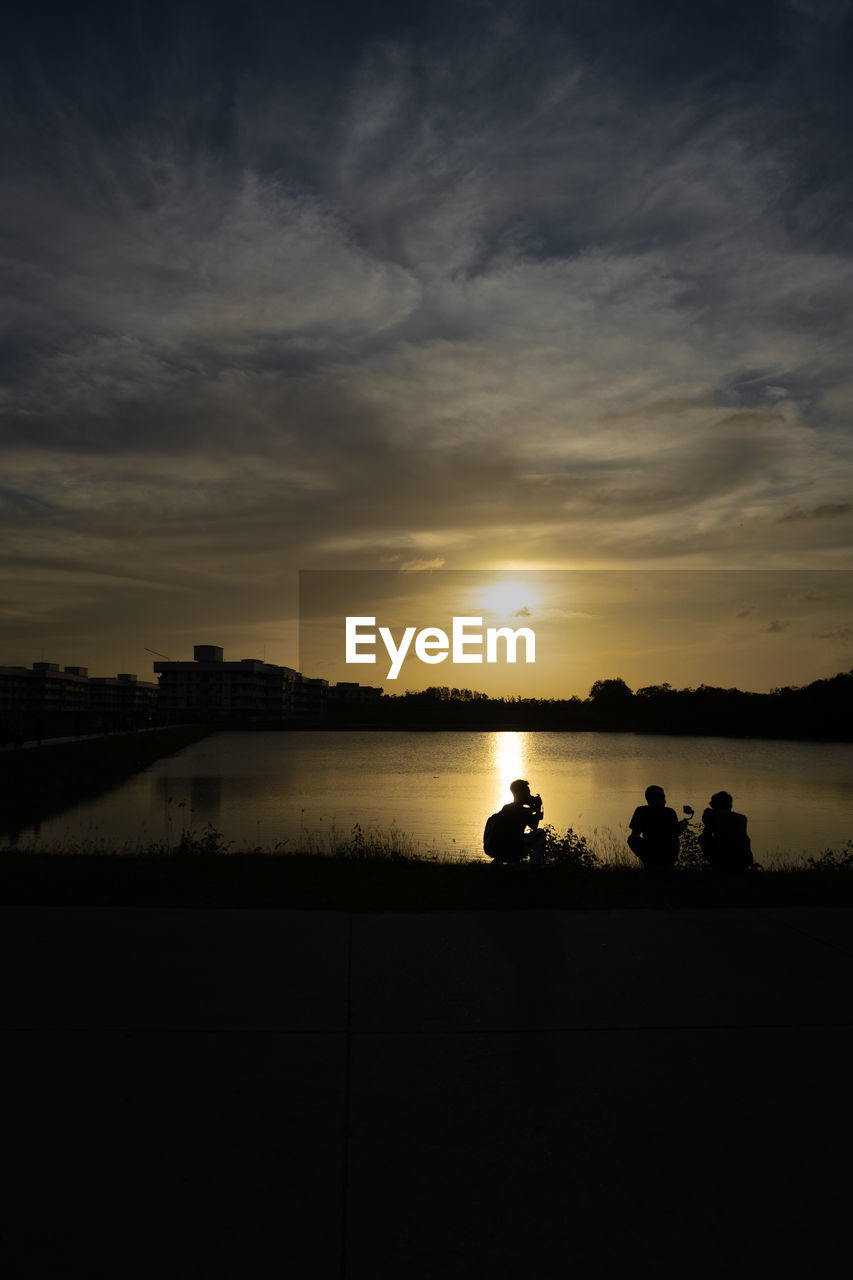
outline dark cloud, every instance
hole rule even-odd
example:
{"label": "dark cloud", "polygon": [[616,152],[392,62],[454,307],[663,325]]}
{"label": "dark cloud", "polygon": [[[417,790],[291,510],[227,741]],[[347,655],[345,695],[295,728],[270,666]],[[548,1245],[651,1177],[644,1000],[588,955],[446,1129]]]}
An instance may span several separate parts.
{"label": "dark cloud", "polygon": [[0,523],[7,521],[13,523],[18,520],[37,520],[56,513],[59,509],[55,504],[46,501],[38,496],[0,485]]}

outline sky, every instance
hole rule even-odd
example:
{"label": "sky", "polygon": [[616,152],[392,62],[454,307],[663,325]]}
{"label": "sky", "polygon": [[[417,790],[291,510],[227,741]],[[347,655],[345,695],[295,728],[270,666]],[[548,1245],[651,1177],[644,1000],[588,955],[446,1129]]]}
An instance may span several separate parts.
{"label": "sky", "polygon": [[[633,689],[669,683],[676,687],[714,686],[766,690],[798,683],[788,678],[791,670],[809,671],[816,660],[849,653],[853,620],[853,576],[849,570],[793,570],[633,569],[564,570],[429,570],[401,574],[394,570],[307,571],[300,574],[299,665],[306,675],[382,687],[390,695],[435,685],[482,691],[494,696],[544,698],[586,695],[597,679],[619,677]],[[490,662],[488,630],[498,631]],[[418,653],[418,636],[436,641]],[[519,635],[510,648],[502,628]],[[351,646],[347,654],[347,618],[350,622]],[[454,618],[460,635],[454,645]]]}
{"label": "sky", "polygon": [[[549,602],[553,663],[539,673],[553,695],[588,692],[588,676],[756,687],[806,682],[853,666],[853,601],[843,571],[851,569],[851,409],[853,5],[846,0],[546,3],[175,3],[14,5],[0,56],[0,529],[0,663],[57,662],[151,678],[152,653],[186,659],[196,643],[223,645],[226,655],[297,665],[298,571],[384,571],[400,580],[400,597],[447,571],[498,571],[513,575],[594,571],[596,635],[558,629],[571,600]],[[601,583],[632,583],[657,621],[644,638],[605,593]],[[646,586],[661,571],[685,573],[678,623]]]}

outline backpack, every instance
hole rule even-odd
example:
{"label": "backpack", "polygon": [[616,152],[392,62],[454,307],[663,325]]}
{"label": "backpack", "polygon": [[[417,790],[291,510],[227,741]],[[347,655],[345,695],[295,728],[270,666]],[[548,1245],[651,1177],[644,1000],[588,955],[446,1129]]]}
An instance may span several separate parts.
{"label": "backpack", "polygon": [[491,815],[486,822],[483,835],[483,851],[492,858],[501,857],[514,852],[518,842],[517,824],[513,821],[511,816],[501,810]]}

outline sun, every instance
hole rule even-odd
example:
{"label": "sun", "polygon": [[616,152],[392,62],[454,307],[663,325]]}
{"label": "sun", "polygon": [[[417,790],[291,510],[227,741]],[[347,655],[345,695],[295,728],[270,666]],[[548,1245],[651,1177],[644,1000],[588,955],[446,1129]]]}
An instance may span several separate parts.
{"label": "sun", "polygon": [[501,619],[507,619],[528,615],[540,602],[540,592],[528,583],[520,581],[503,580],[483,588],[480,594],[480,603],[484,611]]}

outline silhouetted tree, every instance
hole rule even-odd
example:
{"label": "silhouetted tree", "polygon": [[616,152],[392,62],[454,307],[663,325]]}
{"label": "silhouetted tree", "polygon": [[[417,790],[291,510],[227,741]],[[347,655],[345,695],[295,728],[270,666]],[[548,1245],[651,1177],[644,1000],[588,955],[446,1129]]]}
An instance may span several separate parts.
{"label": "silhouetted tree", "polygon": [[622,678],[609,678],[595,681],[590,690],[589,699],[596,704],[601,704],[617,702],[633,697],[633,692]]}

